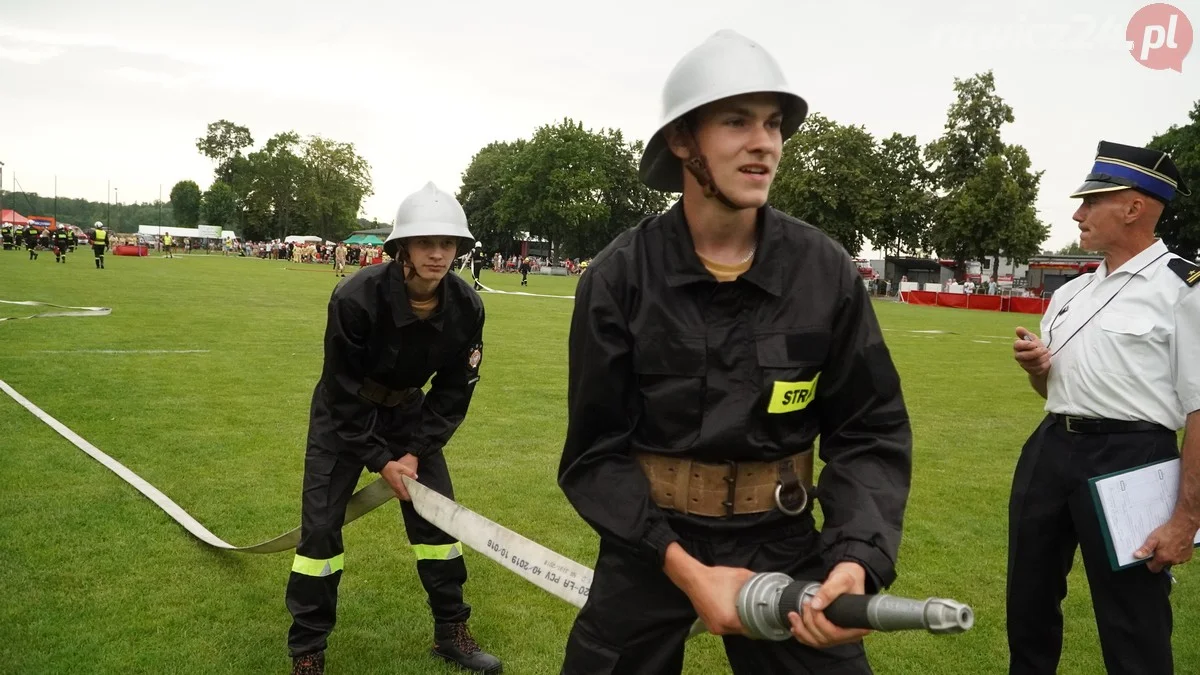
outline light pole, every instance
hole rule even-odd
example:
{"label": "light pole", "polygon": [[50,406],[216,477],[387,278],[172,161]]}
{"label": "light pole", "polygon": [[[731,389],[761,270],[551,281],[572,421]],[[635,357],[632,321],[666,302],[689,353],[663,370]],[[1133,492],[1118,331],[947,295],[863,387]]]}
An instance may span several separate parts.
{"label": "light pole", "polygon": [[[119,206],[119,188],[113,188],[114,194],[114,202],[117,209],[117,220],[119,220],[119,215],[120,211]],[[119,231],[118,226],[114,223],[113,225],[114,231]]]}
{"label": "light pole", "polygon": [[2,213],[2,203],[3,181],[3,169],[4,163],[0,160],[0,213]]}

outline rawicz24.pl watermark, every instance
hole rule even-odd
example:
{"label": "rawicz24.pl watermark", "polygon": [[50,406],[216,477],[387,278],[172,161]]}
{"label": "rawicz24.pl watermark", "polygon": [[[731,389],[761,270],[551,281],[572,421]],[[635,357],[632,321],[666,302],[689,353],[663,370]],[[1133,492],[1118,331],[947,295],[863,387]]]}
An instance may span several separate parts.
{"label": "rawicz24.pl watermark", "polygon": [[1156,3],[1141,8],[1130,20],[1126,30],[1126,40],[1132,56],[1143,66],[1156,70],[1170,69],[1182,73],[1182,63],[1191,48],[1193,37],[1193,29],[1188,17],[1179,9],[1166,3]]}

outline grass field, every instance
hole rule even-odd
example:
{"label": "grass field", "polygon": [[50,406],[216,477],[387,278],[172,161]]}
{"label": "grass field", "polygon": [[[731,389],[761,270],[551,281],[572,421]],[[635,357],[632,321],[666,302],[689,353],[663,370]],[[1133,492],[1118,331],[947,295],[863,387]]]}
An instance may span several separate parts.
{"label": "grass field", "polygon": [[[48,254],[31,264],[23,252],[0,251],[0,299],[112,307],[112,316],[0,322],[0,376],[23,395],[170,496],[217,535],[239,546],[260,541],[296,526],[309,398],[320,368],[325,303],[336,280],[326,267],[200,255],[140,259],[111,257],[102,272],[82,253],[57,266]],[[8,398],[0,400],[0,673],[286,673],[284,590],[292,555],[247,555],[216,551],[196,541],[149,501]],[[977,622],[972,632],[946,638],[917,633],[871,635],[866,642],[876,673],[1005,673],[1004,588],[1007,496],[1018,449],[1042,416],[1041,404],[1010,357],[1013,326],[1036,327],[1038,317],[880,303],[875,304],[901,375],[913,422],[915,472],[894,594],[951,597],[973,605]],[[597,538],[569,506],[554,482],[565,423],[566,342],[571,300],[485,294],[488,315],[482,376],[468,419],[447,449],[460,502],[584,564],[593,564]],[[428,657],[431,622],[396,506],[391,503],[346,528],[346,568],[329,655],[330,673],[456,673]],[[476,608],[471,627],[484,646],[504,659],[507,673],[556,674],[575,608],[545,594],[470,550],[467,599]],[[1067,630],[1061,673],[1103,673],[1082,563],[1077,561],[1065,607]],[[1177,673],[1200,673],[1200,577],[1194,564],[1177,569],[1175,640]],[[718,638],[701,636],[689,646],[686,673],[729,673]],[[518,276],[486,274],[483,282],[495,288],[570,296],[575,279],[531,276],[529,289],[518,289]],[[0,305],[0,317],[32,314],[31,308]],[[186,353],[149,353],[145,350],[193,350]]]}

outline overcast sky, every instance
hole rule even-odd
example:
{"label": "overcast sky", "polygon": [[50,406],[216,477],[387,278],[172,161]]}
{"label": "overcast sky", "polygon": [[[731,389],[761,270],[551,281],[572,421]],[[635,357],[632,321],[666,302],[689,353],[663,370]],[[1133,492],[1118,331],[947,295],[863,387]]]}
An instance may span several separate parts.
{"label": "overcast sky", "polygon": [[[979,3],[935,1],[919,3],[697,0],[619,0],[607,3],[449,0],[418,2],[211,0],[200,4],[122,0],[116,10],[92,1],[0,0],[0,161],[4,162],[4,185],[51,195],[58,175],[58,194],[104,201],[109,179],[123,201],[152,201],[182,178],[209,187],[213,166],[194,147],[209,122],[224,118],[249,127],[257,144],[287,129],[353,143],[371,165],[375,193],[364,201],[365,215],[389,223],[401,199],[430,180],[453,192],[474,152],[491,141],[529,137],[537,126],[571,116],[591,128],[621,128],[629,137],[647,139],[659,122],[661,85],[678,58],[717,30],[731,27],[760,43],[777,58],[810,109],[882,136],[898,131],[926,143],[941,133],[955,78],[994,69],[999,93],[1015,110],[1016,122],[1003,128],[1005,142],[1023,144],[1044,174],[1037,210],[1052,227],[1047,247],[1059,248],[1077,237],[1069,192],[1084,179],[1100,139],[1142,145],[1174,124],[1182,124],[1200,92],[1200,56],[1189,54],[1181,72],[1148,69],[1133,59],[1126,44],[1126,24],[1144,2],[1094,1]],[[1200,2],[1176,3],[1200,22]]]}

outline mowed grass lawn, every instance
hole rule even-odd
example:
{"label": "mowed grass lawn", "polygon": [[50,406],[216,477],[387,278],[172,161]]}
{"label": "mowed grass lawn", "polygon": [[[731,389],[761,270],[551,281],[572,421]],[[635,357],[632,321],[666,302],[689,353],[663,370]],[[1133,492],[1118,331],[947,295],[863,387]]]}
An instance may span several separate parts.
{"label": "mowed grass lawn", "polygon": [[[48,255],[29,263],[24,252],[0,251],[0,299],[112,307],[112,316],[0,322],[0,377],[43,409],[158,487],[219,536],[236,545],[252,544],[297,526],[308,404],[320,367],[326,301],[336,280],[327,267],[205,255],[137,259],[109,256],[107,270],[97,271],[82,251],[60,266]],[[248,555],[217,551],[198,542],[141,495],[4,395],[0,408],[0,673],[285,673],[288,615],[282,599],[292,555]],[[976,610],[976,628],[962,635],[876,634],[866,640],[877,673],[996,673],[1005,672],[1004,595],[1007,495],[1020,446],[1042,416],[1041,403],[1009,356],[1013,326],[1037,327],[1037,316],[916,307],[880,302],[875,305],[900,371],[915,430],[915,472],[894,593],[914,597],[943,596],[967,602]],[[554,482],[565,423],[566,346],[571,300],[485,293],[488,318],[482,376],[469,417],[446,450],[463,504],[589,566],[598,540],[567,503]],[[395,504],[389,504],[345,528],[346,568],[329,658],[330,673],[455,673],[429,657],[431,621]],[[468,550],[473,631],[486,647],[504,659],[507,673],[556,674],[575,610]],[[1082,565],[1077,561],[1066,606],[1066,645],[1060,673],[1092,674],[1103,671]],[[1200,673],[1200,577],[1194,564],[1177,569],[1175,640],[1177,673]],[[729,673],[718,638],[703,636],[689,644],[686,673]],[[575,279],[532,276],[528,289],[518,289],[519,276],[486,274],[483,282],[495,288],[570,296]],[[190,353],[102,353],[98,350],[203,350]],[[0,316],[23,316],[36,310],[0,305]]]}

